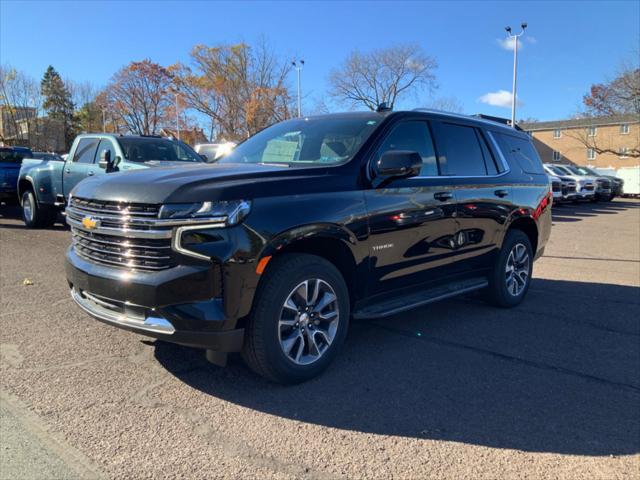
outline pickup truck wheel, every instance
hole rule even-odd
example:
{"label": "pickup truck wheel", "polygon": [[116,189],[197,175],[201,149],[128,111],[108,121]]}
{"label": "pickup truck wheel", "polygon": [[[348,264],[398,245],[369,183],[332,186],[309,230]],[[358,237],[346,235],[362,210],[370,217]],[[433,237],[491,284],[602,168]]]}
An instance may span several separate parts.
{"label": "pickup truck wheel", "polygon": [[489,276],[489,286],[486,292],[487,300],[494,305],[507,308],[516,306],[523,300],[530,286],[534,256],[528,236],[519,230],[508,231],[497,259]]}
{"label": "pickup truck wheel", "polygon": [[254,301],[254,307],[246,328],[243,357],[250,368],[259,374],[277,383],[299,383],[319,375],[332,361],[344,340],[348,327],[350,302],[347,287],[341,274],[331,263],[321,257],[305,254],[287,254],[273,260],[261,283]]}
{"label": "pickup truck wheel", "polygon": [[22,195],[22,214],[25,225],[29,228],[37,228],[50,227],[55,223],[56,213],[52,208],[38,205],[32,190],[26,190]]}

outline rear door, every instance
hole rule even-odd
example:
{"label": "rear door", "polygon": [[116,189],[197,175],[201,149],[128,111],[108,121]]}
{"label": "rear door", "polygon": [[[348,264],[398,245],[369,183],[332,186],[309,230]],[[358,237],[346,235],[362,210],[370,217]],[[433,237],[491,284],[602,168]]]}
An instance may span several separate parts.
{"label": "rear door", "polygon": [[100,170],[98,166],[95,162],[97,149],[100,140],[99,138],[85,137],[79,140],[78,145],[75,151],[73,158],[66,162],[63,172],[63,191],[66,198],[76,184],[88,176],[94,175]]}
{"label": "rear door", "polygon": [[419,152],[423,160],[423,166],[419,177],[394,180],[380,187],[365,190],[365,199],[369,215],[370,233],[369,245],[371,264],[371,274],[368,285],[370,295],[413,286],[441,278],[452,253],[451,242],[456,229],[455,213],[456,209],[454,192],[447,185],[447,179],[440,176],[436,153],[429,124],[426,120],[405,120],[397,124],[385,135],[369,162],[376,162],[384,152],[391,150],[406,150]]}
{"label": "rear door", "polygon": [[493,147],[493,138],[474,125],[444,121],[434,123],[437,148],[440,153],[442,173],[448,177],[456,193],[458,226],[454,240],[456,262],[452,266],[452,272],[461,273],[485,268],[491,265],[499,244],[503,227],[510,214],[513,194],[511,185],[506,178],[508,165]]}

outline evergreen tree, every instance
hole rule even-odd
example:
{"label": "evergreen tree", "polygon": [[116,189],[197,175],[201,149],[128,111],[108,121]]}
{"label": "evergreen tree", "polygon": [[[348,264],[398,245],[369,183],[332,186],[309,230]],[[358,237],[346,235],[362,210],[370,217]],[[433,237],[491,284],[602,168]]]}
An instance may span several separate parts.
{"label": "evergreen tree", "polygon": [[41,82],[41,93],[44,98],[43,107],[50,119],[59,121],[62,125],[64,130],[65,148],[69,149],[75,135],[74,114],[74,105],[71,94],[69,90],[60,76],[53,66],[49,66],[46,71]]}

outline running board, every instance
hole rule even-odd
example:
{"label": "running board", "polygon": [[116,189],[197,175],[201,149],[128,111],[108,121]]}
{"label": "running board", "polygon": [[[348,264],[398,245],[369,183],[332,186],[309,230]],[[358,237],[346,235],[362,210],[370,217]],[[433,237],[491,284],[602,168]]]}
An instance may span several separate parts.
{"label": "running board", "polygon": [[387,300],[370,305],[358,310],[353,313],[354,319],[375,318],[380,318],[390,316],[408,310],[486,287],[488,283],[487,279],[483,277],[480,277],[451,283]]}

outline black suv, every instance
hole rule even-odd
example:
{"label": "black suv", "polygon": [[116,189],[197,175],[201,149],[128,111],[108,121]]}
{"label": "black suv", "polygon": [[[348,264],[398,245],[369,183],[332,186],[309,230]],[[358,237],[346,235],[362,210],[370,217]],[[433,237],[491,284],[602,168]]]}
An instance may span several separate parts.
{"label": "black suv", "polygon": [[333,360],[345,338],[350,318],[383,317],[480,288],[491,302],[504,308],[520,304],[530,285],[533,261],[542,254],[550,233],[552,196],[546,175],[529,136],[499,123],[471,117],[423,111],[346,113],[290,120],[271,126],[245,141],[215,164],[147,169],[83,180],[68,198],[67,217],[74,241],[68,251],[66,269],[73,299],[90,315],[109,324],[179,344],[207,349],[207,359],[224,366],[228,352],[240,351],[251,369],[276,382],[300,382],[319,374]]}

